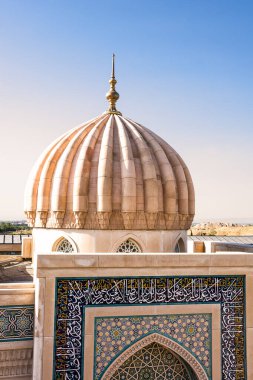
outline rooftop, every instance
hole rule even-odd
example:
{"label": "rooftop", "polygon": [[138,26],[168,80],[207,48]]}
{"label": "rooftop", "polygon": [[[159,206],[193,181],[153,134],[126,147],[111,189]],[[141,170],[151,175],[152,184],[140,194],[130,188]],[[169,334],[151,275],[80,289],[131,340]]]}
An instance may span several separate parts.
{"label": "rooftop", "polygon": [[253,237],[252,235],[246,236],[215,236],[217,235],[211,236],[199,235],[196,235],[192,236],[188,236],[188,241],[216,241],[229,243],[248,244],[253,244]]}
{"label": "rooftop", "polygon": [[33,282],[33,269],[31,265],[33,263],[29,260],[25,260],[21,257],[16,255],[15,256],[11,255],[0,255],[0,283],[21,282]]}

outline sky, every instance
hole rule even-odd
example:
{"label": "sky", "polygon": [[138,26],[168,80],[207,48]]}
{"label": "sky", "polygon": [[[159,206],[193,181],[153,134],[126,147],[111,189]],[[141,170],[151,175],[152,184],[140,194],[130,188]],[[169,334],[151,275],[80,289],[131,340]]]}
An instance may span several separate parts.
{"label": "sky", "polygon": [[0,220],[11,219],[24,219],[23,200],[25,184],[33,164],[41,153],[55,138],[77,125],[104,112],[107,107],[105,96],[109,86],[112,53],[116,53],[116,65],[117,89],[120,94],[118,109],[126,116],[144,125],[165,139],[181,156],[187,164],[193,179],[196,195],[196,220],[227,219],[253,219],[253,2],[244,0],[89,0],[0,0],[0,173]]}

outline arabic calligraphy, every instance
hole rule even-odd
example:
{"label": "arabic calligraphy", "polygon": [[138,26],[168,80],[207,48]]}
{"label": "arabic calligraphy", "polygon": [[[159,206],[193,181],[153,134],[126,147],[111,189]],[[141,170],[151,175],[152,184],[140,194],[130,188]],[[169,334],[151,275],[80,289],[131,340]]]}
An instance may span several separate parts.
{"label": "arabic calligraphy", "polygon": [[246,370],[244,366],[244,358],[246,357],[245,344],[244,276],[203,276],[199,277],[162,277],[114,278],[68,279],[57,279],[57,300],[55,346],[56,344],[54,376],[55,379],[78,380],[82,379],[83,348],[84,308],[88,306],[116,305],[171,304],[216,303],[221,304],[221,330],[222,352],[222,379],[227,380],[246,380]]}

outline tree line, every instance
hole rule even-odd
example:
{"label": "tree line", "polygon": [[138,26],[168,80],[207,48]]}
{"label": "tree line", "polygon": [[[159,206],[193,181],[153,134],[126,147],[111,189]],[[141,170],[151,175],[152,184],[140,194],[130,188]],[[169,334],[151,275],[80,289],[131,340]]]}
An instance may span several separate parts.
{"label": "tree line", "polygon": [[0,222],[0,233],[7,233],[20,232],[25,230],[26,231],[30,230],[30,226],[29,228],[26,224],[16,224],[9,222]]}

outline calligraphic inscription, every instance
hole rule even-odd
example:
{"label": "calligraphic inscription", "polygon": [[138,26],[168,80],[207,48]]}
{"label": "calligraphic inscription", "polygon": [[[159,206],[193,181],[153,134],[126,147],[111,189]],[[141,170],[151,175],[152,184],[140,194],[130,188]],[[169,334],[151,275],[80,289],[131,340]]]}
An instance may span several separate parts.
{"label": "calligraphic inscription", "polygon": [[[171,314],[169,315],[144,315],[117,317],[96,317],[95,320],[95,371],[94,380],[99,380],[109,366],[121,352],[144,337],[153,333],[159,333],[175,341],[197,358],[205,370],[209,379],[211,379],[211,347],[212,343],[211,330],[211,324],[212,314]],[[150,379],[154,378],[150,375]]]}
{"label": "calligraphic inscription", "polygon": [[57,280],[56,303],[55,355],[54,366],[54,379],[61,380],[83,380],[83,372],[82,363],[84,362],[83,353],[84,320],[85,308],[90,306],[119,305],[186,304],[205,304],[209,303],[220,304],[221,310],[221,341],[222,363],[222,380],[246,380],[246,369],[244,365],[246,356],[245,341],[245,276],[193,276],[191,277],[162,277],[114,278],[66,279],[62,278]]}
{"label": "calligraphic inscription", "polygon": [[34,305],[26,306],[21,305],[19,306],[0,306],[0,342],[7,341],[18,340],[22,340],[33,339],[34,314]]}

